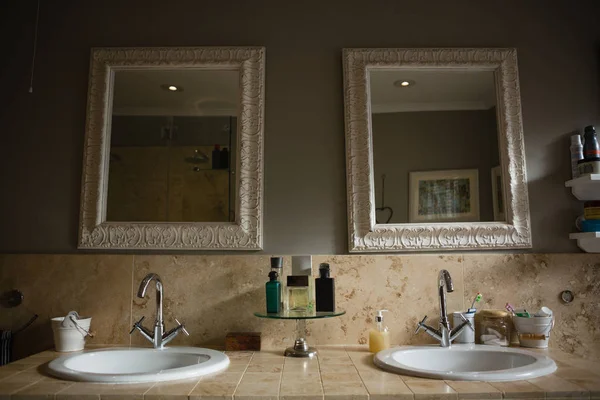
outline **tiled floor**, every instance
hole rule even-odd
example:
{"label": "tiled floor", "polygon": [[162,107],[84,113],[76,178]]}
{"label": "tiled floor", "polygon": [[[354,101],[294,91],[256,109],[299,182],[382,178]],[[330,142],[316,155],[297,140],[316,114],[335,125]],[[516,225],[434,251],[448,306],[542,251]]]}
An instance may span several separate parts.
{"label": "tiled floor", "polygon": [[550,357],[556,358],[559,369],[555,374],[527,381],[503,382],[498,383],[449,381],[435,380],[398,375],[380,370],[372,365],[372,355],[360,346],[319,347],[319,356],[314,359],[285,358],[278,352],[240,352],[228,353],[231,363],[226,371],[198,379],[171,382],[125,385],[76,383],[55,379],[42,372],[44,364],[61,354],[47,351],[0,368],[0,400],[11,399],[104,400],[163,400],[182,399],[223,400],[227,399],[242,400],[322,400],[327,399],[378,400],[399,399],[403,400],[516,399],[600,399],[600,363],[584,363],[562,353],[551,353]]}

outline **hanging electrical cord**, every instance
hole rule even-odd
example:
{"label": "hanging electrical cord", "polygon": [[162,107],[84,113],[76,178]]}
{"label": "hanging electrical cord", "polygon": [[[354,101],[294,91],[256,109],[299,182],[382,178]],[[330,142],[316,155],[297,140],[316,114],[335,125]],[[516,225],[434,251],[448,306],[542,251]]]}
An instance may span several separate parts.
{"label": "hanging electrical cord", "polygon": [[[382,181],[382,190],[381,203],[381,207],[376,208],[376,212],[383,211],[389,211],[389,215],[387,219],[384,223],[388,224],[391,220],[393,215],[393,209],[390,207],[386,207],[385,204],[385,183],[386,175],[384,174],[383,173],[381,177]],[[380,222],[376,216],[376,223],[380,223]]]}
{"label": "hanging electrical cord", "polygon": [[34,73],[36,53],[37,46],[38,30],[39,20],[40,4],[40,0],[38,0],[37,3],[37,7],[35,27],[32,58],[30,83],[29,92],[29,93],[33,93],[33,87]]}

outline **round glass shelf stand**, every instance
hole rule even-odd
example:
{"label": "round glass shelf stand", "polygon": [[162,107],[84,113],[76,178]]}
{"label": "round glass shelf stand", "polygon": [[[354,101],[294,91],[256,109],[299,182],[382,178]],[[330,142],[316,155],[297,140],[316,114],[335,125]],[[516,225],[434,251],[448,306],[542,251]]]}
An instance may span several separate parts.
{"label": "round glass shelf stand", "polygon": [[294,311],[286,311],[278,313],[255,312],[254,315],[259,318],[276,319],[287,319],[296,321],[296,337],[294,346],[287,348],[283,354],[287,357],[307,357],[312,358],[317,354],[317,350],[307,344],[305,336],[306,330],[306,320],[313,319],[319,319],[337,317],[345,314],[345,311],[326,312],[316,312]]}

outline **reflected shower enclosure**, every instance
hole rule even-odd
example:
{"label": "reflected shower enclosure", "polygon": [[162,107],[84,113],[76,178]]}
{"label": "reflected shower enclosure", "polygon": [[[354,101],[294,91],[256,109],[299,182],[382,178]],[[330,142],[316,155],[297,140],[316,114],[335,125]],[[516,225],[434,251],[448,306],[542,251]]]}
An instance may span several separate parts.
{"label": "reflected shower enclosure", "polygon": [[116,72],[112,117],[107,210],[107,221],[191,222],[229,222],[235,220],[235,162],[236,158],[237,106],[239,80],[237,71],[183,70],[133,70]]}

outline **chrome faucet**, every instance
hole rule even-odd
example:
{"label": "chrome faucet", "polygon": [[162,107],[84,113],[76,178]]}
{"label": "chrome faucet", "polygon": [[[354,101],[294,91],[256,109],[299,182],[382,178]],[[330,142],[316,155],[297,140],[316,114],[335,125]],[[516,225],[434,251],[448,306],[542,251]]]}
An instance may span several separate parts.
{"label": "chrome faucet", "polygon": [[153,343],[154,349],[162,349],[169,342],[178,335],[180,331],[189,336],[189,334],[183,325],[176,318],[175,320],[178,325],[176,327],[165,333],[165,327],[163,319],[163,287],[162,282],[158,274],[150,273],[144,277],[140,284],[137,295],[140,298],[144,298],[148,287],[151,281],[154,280],[156,285],[156,318],[153,332],[143,326],[142,323],[145,317],[143,317],[133,325],[130,335],[137,330],[148,340]]}
{"label": "chrome faucet", "polygon": [[467,327],[474,330],[473,325],[461,313],[460,316],[464,322],[453,329],[450,328],[447,313],[447,305],[446,301],[447,293],[453,292],[454,290],[452,279],[448,271],[444,269],[439,271],[438,280],[438,287],[440,315],[439,329],[435,329],[425,324],[427,317],[426,315],[422,321],[417,324],[416,334],[422,329],[431,336],[439,341],[441,347],[450,347],[453,340]]}

